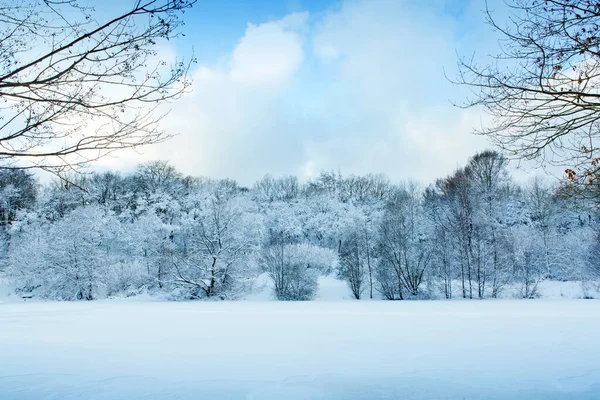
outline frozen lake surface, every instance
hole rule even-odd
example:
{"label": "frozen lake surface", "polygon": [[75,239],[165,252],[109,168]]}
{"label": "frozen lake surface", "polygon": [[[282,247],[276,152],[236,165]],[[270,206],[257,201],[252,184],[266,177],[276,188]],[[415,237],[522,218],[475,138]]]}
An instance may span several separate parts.
{"label": "frozen lake surface", "polygon": [[78,399],[477,399],[600,399],[600,302],[593,300],[534,300],[386,302],[382,301],[330,301],[295,303],[260,301],[228,302],[166,302],[131,300],[108,300],[93,302],[59,303],[28,302],[0,304],[0,400]]}

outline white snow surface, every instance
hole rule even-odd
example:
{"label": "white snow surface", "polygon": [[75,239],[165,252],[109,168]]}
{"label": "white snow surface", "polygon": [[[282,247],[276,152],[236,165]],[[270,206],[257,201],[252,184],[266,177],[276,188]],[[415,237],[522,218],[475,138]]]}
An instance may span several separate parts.
{"label": "white snow surface", "polygon": [[388,302],[384,301],[326,301],[304,302],[243,301],[234,302],[170,302],[134,299],[85,302],[0,302],[0,400],[87,399],[400,399],[600,399],[600,303],[596,300],[547,300],[421,301]]}

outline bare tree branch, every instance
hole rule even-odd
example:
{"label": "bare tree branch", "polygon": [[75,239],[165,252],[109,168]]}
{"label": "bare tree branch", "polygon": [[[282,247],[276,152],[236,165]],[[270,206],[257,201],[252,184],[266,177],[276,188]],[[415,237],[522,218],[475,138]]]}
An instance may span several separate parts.
{"label": "bare tree branch", "polygon": [[175,38],[182,24],[181,15],[194,4],[196,0],[150,0],[136,1],[130,10],[105,21],[98,19],[96,10],[81,5],[75,0],[0,0],[0,168],[38,168],[59,171],[67,165],[74,167],[83,166],[116,150],[161,142],[171,135],[159,129],[159,122],[166,115],[157,105],[178,98],[189,86],[188,71],[192,60],[175,60],[171,66],[161,59],[156,48],[161,40]]}
{"label": "bare tree branch", "polygon": [[473,95],[461,107],[482,107],[493,119],[491,126],[480,129],[477,133],[488,137],[512,157],[537,160],[544,164],[560,165],[566,167],[565,173],[568,182],[586,190],[598,186],[598,164],[599,158],[596,141],[600,124],[600,2],[589,0],[511,0],[508,4],[511,14],[506,26],[500,22],[486,4],[485,15],[490,26],[501,35],[501,52],[484,65],[479,65],[472,59],[458,58],[459,75],[454,82],[471,87]]}

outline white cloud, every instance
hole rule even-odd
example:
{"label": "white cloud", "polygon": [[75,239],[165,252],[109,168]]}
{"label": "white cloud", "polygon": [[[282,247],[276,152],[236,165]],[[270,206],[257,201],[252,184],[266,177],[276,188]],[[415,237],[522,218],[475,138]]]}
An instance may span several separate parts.
{"label": "white cloud", "polygon": [[286,150],[277,151],[286,147],[282,113],[278,105],[285,97],[304,58],[303,31],[307,23],[307,13],[291,14],[282,20],[256,25],[249,24],[245,34],[231,53],[229,59],[214,66],[201,66],[194,73],[192,91],[173,105],[173,111],[163,124],[172,132],[177,132],[181,134],[166,143],[152,156],[169,160],[186,174],[236,178],[246,183],[269,170],[280,168],[286,155]]}
{"label": "white cloud", "polygon": [[302,62],[303,58],[303,51],[299,41],[298,31],[304,27],[308,17],[308,13],[297,13],[288,16],[281,20],[257,25],[249,24],[245,35],[234,50],[232,56],[230,75],[232,82],[239,83],[262,85],[279,85],[287,83]]}
{"label": "white cloud", "polygon": [[486,147],[485,140],[470,134],[481,123],[479,114],[472,110],[465,111],[453,107],[449,100],[456,90],[444,75],[444,68],[451,69],[456,63],[456,25],[453,19],[436,14],[435,10],[423,5],[417,6],[407,1],[372,0],[347,2],[338,10],[328,15],[319,25],[313,40],[314,53],[319,61],[336,80],[323,93],[325,98],[320,117],[322,125],[330,125],[328,139],[315,138],[307,145],[310,161],[316,168],[339,169],[348,173],[385,172],[395,180],[410,178],[431,181],[450,172],[475,152]]}
{"label": "white cloud", "polygon": [[146,151],[148,158],[168,159],[186,174],[234,178],[247,185],[265,174],[295,174],[305,178],[313,176],[320,170],[340,170],[344,173],[386,172],[393,180],[412,178],[429,182],[450,172],[478,150],[487,147],[485,140],[470,133],[481,124],[481,116],[474,110],[455,109],[449,102],[464,95],[445,78],[444,69],[451,71],[456,62],[455,49],[469,46],[460,41],[484,37],[475,32],[487,30],[482,21],[481,27],[458,33],[459,28],[453,18],[438,11],[440,0],[428,5],[409,1],[375,0],[344,1],[339,7],[319,16],[297,13],[275,21],[248,25],[244,35],[226,59],[212,66],[203,65],[194,72],[193,92],[173,105],[173,111],[164,125],[169,131],[181,133],[175,139]]}

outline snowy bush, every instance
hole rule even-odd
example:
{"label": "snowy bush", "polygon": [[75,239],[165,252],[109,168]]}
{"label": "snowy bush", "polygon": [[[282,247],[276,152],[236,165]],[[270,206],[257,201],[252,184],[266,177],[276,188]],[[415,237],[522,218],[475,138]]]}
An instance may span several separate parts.
{"label": "snowy bush", "polygon": [[263,250],[261,260],[264,271],[268,273],[273,282],[275,297],[279,300],[310,300],[314,298],[318,285],[317,281],[319,274],[335,266],[337,262],[337,254],[331,250],[307,244],[287,244],[280,242],[269,246]]}

